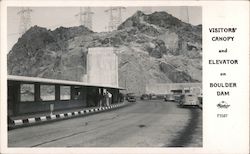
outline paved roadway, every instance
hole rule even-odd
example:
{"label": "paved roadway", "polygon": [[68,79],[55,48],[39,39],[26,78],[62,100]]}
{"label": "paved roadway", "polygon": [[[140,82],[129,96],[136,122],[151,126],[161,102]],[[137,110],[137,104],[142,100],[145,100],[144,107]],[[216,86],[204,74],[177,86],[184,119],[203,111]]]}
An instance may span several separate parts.
{"label": "paved roadway", "polygon": [[179,108],[177,104],[173,102],[165,102],[161,100],[152,100],[150,101],[138,101],[138,102],[126,107],[83,117],[76,118],[40,125],[16,129],[12,130],[8,132],[8,146],[11,147],[183,147],[198,147],[202,146],[202,112],[200,109],[192,108]]}

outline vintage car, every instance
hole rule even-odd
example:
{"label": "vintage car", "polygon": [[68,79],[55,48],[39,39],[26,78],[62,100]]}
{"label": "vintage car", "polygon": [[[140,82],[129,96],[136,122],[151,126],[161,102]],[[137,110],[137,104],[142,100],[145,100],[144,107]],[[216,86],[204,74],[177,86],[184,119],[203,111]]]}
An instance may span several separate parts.
{"label": "vintage car", "polygon": [[180,103],[182,100],[184,96],[184,94],[174,94],[174,96],[175,102]]}
{"label": "vintage car", "polygon": [[173,94],[166,94],[164,100],[167,101],[175,101],[175,98]]}
{"label": "vintage car", "polygon": [[156,94],[152,93],[150,94],[149,95],[149,99],[157,99],[157,98]]}
{"label": "vintage car", "polygon": [[134,93],[127,93],[126,98],[127,101],[130,102],[136,102],[136,97]]}
{"label": "vintage car", "polygon": [[142,100],[148,100],[149,99],[149,95],[147,94],[142,94],[140,98]]}
{"label": "vintage car", "polygon": [[186,93],[183,97],[181,101],[180,100],[180,105],[183,106],[195,106],[199,107],[200,103],[197,96],[194,94],[190,93]]}

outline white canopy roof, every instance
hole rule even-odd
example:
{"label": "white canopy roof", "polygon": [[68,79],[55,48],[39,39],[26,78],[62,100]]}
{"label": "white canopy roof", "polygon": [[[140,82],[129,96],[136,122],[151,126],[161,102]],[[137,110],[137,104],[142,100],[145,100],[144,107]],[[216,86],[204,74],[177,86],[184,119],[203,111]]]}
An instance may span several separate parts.
{"label": "white canopy roof", "polygon": [[121,90],[125,88],[119,87],[115,87],[111,85],[107,85],[103,84],[101,85],[91,84],[84,82],[73,81],[65,80],[50,79],[46,78],[35,77],[19,76],[12,75],[8,75],[8,81],[19,81],[23,82],[38,83],[52,84],[69,85],[87,86],[94,87],[112,88],[117,89],[121,89]]}

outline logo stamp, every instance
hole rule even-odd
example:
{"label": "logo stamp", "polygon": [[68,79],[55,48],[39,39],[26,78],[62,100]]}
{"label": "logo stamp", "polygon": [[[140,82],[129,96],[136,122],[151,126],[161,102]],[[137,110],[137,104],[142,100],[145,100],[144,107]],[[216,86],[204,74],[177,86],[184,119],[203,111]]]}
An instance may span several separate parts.
{"label": "logo stamp", "polygon": [[231,106],[225,101],[222,101],[218,103],[217,106],[219,108],[226,109]]}

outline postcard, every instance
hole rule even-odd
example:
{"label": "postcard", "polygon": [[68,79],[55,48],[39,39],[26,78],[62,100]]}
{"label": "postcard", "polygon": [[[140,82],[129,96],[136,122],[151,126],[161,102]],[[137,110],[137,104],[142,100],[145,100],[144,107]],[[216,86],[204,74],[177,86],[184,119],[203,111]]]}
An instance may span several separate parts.
{"label": "postcard", "polygon": [[249,1],[170,1],[140,0],[136,1],[122,0],[71,1],[65,0],[44,1],[40,0],[2,0],[1,5],[1,94],[1,153],[133,153],[209,153],[213,154],[240,153],[249,153]]}

